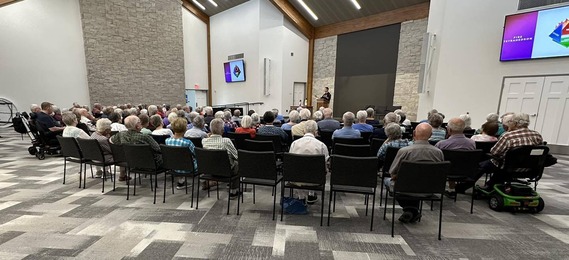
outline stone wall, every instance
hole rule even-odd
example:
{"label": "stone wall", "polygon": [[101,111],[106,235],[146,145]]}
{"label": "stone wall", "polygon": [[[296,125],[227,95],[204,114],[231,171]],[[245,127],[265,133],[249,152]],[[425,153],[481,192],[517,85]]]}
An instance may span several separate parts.
{"label": "stone wall", "polygon": [[[316,39],[314,45],[313,79],[312,91],[313,95],[320,97],[324,94],[324,87],[329,87],[329,91],[332,95],[332,99],[328,107],[333,108],[334,96],[335,75],[336,67],[337,36],[331,36],[326,38]],[[318,99],[313,96],[312,101],[312,106],[316,109],[316,100]]]}
{"label": "stone wall", "polygon": [[408,21],[401,24],[401,30],[399,46],[399,51],[393,104],[402,106],[402,110],[407,113],[407,118],[414,122],[417,118],[417,114],[419,99],[419,95],[417,92],[419,78],[421,51],[424,34],[427,32],[427,19]]}
{"label": "stone wall", "polygon": [[103,104],[134,103],[161,104],[166,103],[174,104],[179,103],[185,103],[183,38],[182,23],[182,8],[179,0],[79,0],[82,20],[89,91],[91,104],[98,101]]}

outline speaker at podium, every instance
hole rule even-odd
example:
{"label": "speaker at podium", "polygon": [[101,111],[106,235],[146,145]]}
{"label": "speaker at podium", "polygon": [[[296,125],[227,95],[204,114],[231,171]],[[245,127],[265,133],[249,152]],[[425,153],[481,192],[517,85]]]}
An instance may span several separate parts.
{"label": "speaker at podium", "polygon": [[315,95],[315,96],[317,99],[317,109],[320,109],[320,107],[328,108],[329,106],[329,101],[325,99],[321,98],[319,98],[319,97]]}

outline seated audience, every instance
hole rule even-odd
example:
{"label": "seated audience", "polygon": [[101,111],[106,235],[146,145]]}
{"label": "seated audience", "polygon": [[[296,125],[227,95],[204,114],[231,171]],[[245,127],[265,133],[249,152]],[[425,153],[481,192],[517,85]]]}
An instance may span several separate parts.
{"label": "seated audience", "polygon": [[163,126],[167,128],[171,128],[169,126],[171,122],[173,122],[177,117],[178,119],[177,109],[172,109],[177,111],[173,111],[169,112],[167,117],[162,120]]}
{"label": "seated audience", "polygon": [[209,126],[210,122],[214,119],[213,112],[213,108],[209,106],[207,106],[203,108],[204,118],[205,125]]}
{"label": "seated audience", "polygon": [[323,114],[321,111],[316,111],[315,113],[314,111],[313,118],[316,122],[317,122],[321,120],[322,120]]}
{"label": "seated audience", "polygon": [[57,135],[61,134],[65,127],[58,126],[55,120],[51,115],[53,112],[53,104],[49,102],[41,102],[41,111],[36,114],[35,122],[39,132],[41,131],[47,140],[46,141],[50,144],[58,144],[56,137]]}
{"label": "seated audience", "polygon": [[257,112],[254,110],[249,110],[247,115],[251,116],[253,114]]}
{"label": "seated audience", "polygon": [[466,114],[462,114],[458,117],[464,121],[465,126],[464,130],[472,130],[471,123],[471,118],[468,112]]}
{"label": "seated audience", "polygon": [[440,149],[453,150],[472,150],[476,149],[476,145],[474,140],[467,138],[466,137],[463,132],[465,127],[465,122],[460,118],[453,118],[448,121],[447,129],[449,132],[449,139],[439,141],[435,146]]}
{"label": "seated audience", "polygon": [[[325,161],[327,162],[329,158],[328,148],[324,143],[317,139],[315,137],[318,130],[318,127],[316,122],[312,120],[308,120],[305,124],[305,130],[306,132],[303,137],[294,141],[290,146],[289,153],[300,154],[309,154],[316,155],[320,154],[325,156]],[[305,198],[307,203],[311,204],[315,203],[318,199],[316,194],[312,191],[309,192],[308,197],[303,191],[305,190],[298,190],[298,195],[301,199]],[[296,185],[301,186],[306,186],[310,184],[302,183],[293,183]]]}
{"label": "seated audience", "polygon": [[428,114],[427,119],[422,120],[418,123],[428,123],[429,121],[428,117],[429,119],[433,113],[434,114],[440,113],[436,110],[438,109],[433,109],[429,111]]}
{"label": "seated audience", "polygon": [[205,122],[203,117],[199,115],[195,112],[193,112],[189,114],[195,113],[195,116],[192,122],[193,127],[190,129],[185,132],[184,137],[193,138],[207,138],[208,134],[203,130]]}
{"label": "seated audience", "polygon": [[289,122],[281,126],[281,129],[286,130],[291,130],[293,126],[300,122],[300,117],[298,111],[294,110],[293,110],[289,112]]}
{"label": "seated audience", "polygon": [[379,120],[375,119],[375,109],[371,107],[370,107],[365,110],[367,117],[365,123],[373,126],[376,125],[380,125],[380,124]]}
{"label": "seated audience", "polygon": [[53,117],[56,122],[59,125],[63,125],[62,114],[61,109],[55,106],[53,106]]}
{"label": "seated audience", "polygon": [[89,135],[91,131],[90,132],[90,127],[86,124],[80,121],[81,119],[81,115],[79,110],[78,109],[74,109],[73,112],[76,115],[77,119],[77,123],[76,127],[84,131],[85,133]]}
{"label": "seated audience", "polygon": [[[102,118],[97,121],[96,126],[96,131],[91,134],[91,138],[92,138],[97,140],[103,152],[105,160],[108,163],[113,162],[113,155],[110,146],[109,139],[111,131],[111,121],[105,118]],[[96,174],[97,178],[102,177],[103,171],[106,171],[106,174],[112,174],[107,169],[103,169],[99,166],[96,166]],[[124,177],[126,171],[122,166],[120,169],[120,177]]]}
{"label": "seated audience", "polygon": [[[124,125],[129,130],[119,132],[111,137],[110,140],[111,143],[119,145],[124,144],[149,144],[152,149],[154,153],[154,159],[157,166],[162,165],[162,160],[160,146],[151,136],[140,133],[142,126],[140,120],[137,116],[128,116],[124,121]],[[126,175],[125,178],[119,178],[120,181],[123,181],[127,180]]]}
{"label": "seated audience", "polygon": [[383,121],[383,127],[375,129],[373,131],[372,137],[374,138],[383,139],[387,139],[388,137],[385,132],[385,126],[386,126],[390,123],[394,123],[398,124],[399,119],[397,115],[395,113],[391,112],[390,112],[384,116]]}
{"label": "seated audience", "polygon": [[275,116],[275,120],[280,121],[281,124],[284,123],[284,119],[283,115],[279,114],[279,110],[275,108],[271,110],[273,111],[271,112],[273,112]]}
{"label": "seated audience", "polygon": [[377,155],[380,160],[384,162],[388,146],[389,147],[401,148],[408,146],[413,143],[406,139],[402,139],[402,134],[400,126],[396,123],[393,122],[384,127],[385,132],[388,137],[382,145],[378,151]]}
{"label": "seated audience", "polygon": [[142,127],[143,127],[140,132],[144,134],[152,135],[152,130],[149,129],[149,116],[145,114],[142,114],[138,116],[141,122]]}
{"label": "seated audience", "polygon": [[297,124],[293,126],[292,125],[291,131],[293,136],[304,136],[305,132],[305,122],[310,119],[311,115],[311,114],[310,110],[306,109],[302,109],[299,114],[300,115],[300,119],[301,121]]}
{"label": "seated audience", "polygon": [[236,123],[240,124],[241,120],[241,111],[239,109],[235,109],[233,113],[233,115],[231,119],[232,122],[236,122]]}
{"label": "seated audience", "polygon": [[429,141],[437,141],[444,140],[446,137],[446,130],[443,128],[441,126],[443,122],[443,118],[440,114],[436,113],[432,113],[429,117],[429,124],[431,125],[432,129],[432,135],[429,139]]}
{"label": "seated audience", "polygon": [[[509,121],[513,118],[514,114],[515,113],[510,112],[507,112],[500,117],[501,121],[501,123],[502,129],[499,129],[498,134],[500,138],[504,133],[506,133],[508,130]],[[501,133],[500,130],[503,130]]]}
{"label": "seated audience", "polygon": [[[426,123],[421,123],[416,128],[414,132],[414,143],[409,146],[401,148],[398,152],[389,171],[391,178],[385,178],[385,184],[392,188],[397,180],[397,175],[403,161],[423,161],[440,162],[445,160],[441,150],[429,144],[428,140],[432,133],[432,127]],[[410,200],[399,199],[398,202],[403,209],[404,213],[400,216],[399,221],[405,223],[412,223],[416,222],[421,218],[421,214],[419,212],[419,205],[420,201],[412,199]]]}
{"label": "seated audience", "polygon": [[499,127],[498,123],[494,121],[487,121],[487,122],[483,124],[481,130],[481,134],[477,134],[472,136],[471,139],[477,142],[493,142],[498,140],[498,138],[496,137]]}
{"label": "seated audience", "polygon": [[344,138],[357,138],[361,137],[361,135],[360,131],[353,129],[352,127],[355,117],[353,113],[348,111],[349,112],[344,113],[342,119],[343,119],[344,127],[340,129],[335,130],[332,135],[332,139],[337,138],[335,137]]}
{"label": "seated audience", "polygon": [[400,117],[400,119],[399,124],[402,125],[407,126],[411,126],[411,122],[410,120],[406,118],[406,114],[403,110],[399,109],[395,110],[394,113]]}
{"label": "seated audience", "polygon": [[256,113],[254,113],[251,115],[252,123],[252,128],[256,129],[255,130],[259,128],[261,123],[260,120],[261,122],[260,117],[260,115]]}
{"label": "seated audience", "polygon": [[231,120],[232,116],[231,112],[229,111],[225,111],[223,112],[224,128],[224,132],[226,133],[230,132],[234,132],[237,127],[237,124]]}
{"label": "seated audience", "polygon": [[266,135],[275,135],[280,136],[282,141],[284,141],[288,140],[288,136],[286,132],[280,128],[273,125],[273,122],[279,120],[275,120],[275,114],[271,111],[266,111],[263,116],[263,120],[265,121],[265,125],[260,127],[257,131],[257,134]]}
{"label": "seated audience", "polygon": [[86,139],[90,139],[90,137],[86,132],[81,129],[76,127],[78,122],[78,120],[77,116],[73,112],[67,111],[63,113],[62,118],[63,116],[63,121],[66,126],[63,131],[62,136],[65,137],[82,138]]}
{"label": "seated audience", "polygon": [[113,112],[111,112],[108,118],[112,123],[111,126],[111,131],[115,131],[119,132],[124,131],[128,131],[128,130],[125,125],[122,124],[122,117],[121,113]]}
{"label": "seated audience", "polygon": [[[184,138],[184,134],[186,133],[187,127],[187,123],[186,119],[182,117],[174,118],[171,122],[172,129],[174,133],[174,136],[166,139],[165,144],[169,146],[175,146],[188,147],[193,156],[193,165],[195,170],[197,171],[197,161],[195,157],[195,147],[193,143],[189,140]],[[176,188],[181,189],[185,188],[186,182],[184,177],[179,177],[178,179]]]}
{"label": "seated audience", "polygon": [[341,128],[340,122],[332,118],[333,111],[329,108],[324,108],[323,113],[324,119],[318,122],[317,122],[319,130],[322,131],[332,132],[336,130]]}
{"label": "seated audience", "polygon": [[161,136],[159,135],[164,135],[173,136],[173,134],[171,130],[163,127],[163,123],[162,118],[158,115],[154,115],[150,117],[150,124],[154,126],[155,126],[155,130],[153,130],[151,134],[154,135]]}
{"label": "seated audience", "polygon": [[253,127],[253,123],[251,117],[247,115],[245,115],[241,120],[241,127],[238,127],[235,131],[235,133],[246,133],[250,135],[252,137],[250,138],[255,138],[257,132]]}
{"label": "seated audience", "polygon": [[367,115],[368,115],[366,111],[362,110],[359,110],[356,115],[358,123],[354,124],[353,124],[352,128],[357,130],[361,132],[373,132],[373,126],[366,123]]}
{"label": "seated audience", "polygon": [[[229,158],[234,174],[237,174],[238,166],[238,154],[236,149],[231,140],[227,138],[222,137],[224,129],[224,123],[222,119],[216,119],[212,120],[210,126],[211,134],[209,138],[204,138],[202,142],[204,149],[209,149],[226,150],[228,154]],[[237,191],[239,184],[238,178],[234,178],[236,179],[230,183],[230,198],[234,199],[238,197],[238,193]],[[208,188],[207,186],[203,188]]]}
{"label": "seated audience", "polygon": [[149,118],[150,117],[158,113],[158,109],[156,105],[150,105],[150,107],[149,105],[147,109],[148,113]]}

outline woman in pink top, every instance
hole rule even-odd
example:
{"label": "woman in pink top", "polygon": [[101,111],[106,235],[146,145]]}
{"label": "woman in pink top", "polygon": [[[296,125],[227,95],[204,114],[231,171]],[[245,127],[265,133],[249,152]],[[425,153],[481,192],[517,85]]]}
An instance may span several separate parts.
{"label": "woman in pink top", "polygon": [[473,135],[471,139],[478,142],[493,142],[498,140],[495,136],[498,131],[499,126],[497,122],[487,122],[482,125],[482,132],[481,134]]}

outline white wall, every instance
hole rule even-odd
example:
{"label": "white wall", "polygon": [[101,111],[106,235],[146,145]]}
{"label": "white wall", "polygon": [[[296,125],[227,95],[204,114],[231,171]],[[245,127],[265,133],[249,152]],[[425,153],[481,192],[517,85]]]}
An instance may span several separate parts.
{"label": "white wall", "polygon": [[[293,82],[306,82],[308,61],[308,41],[287,21],[276,7],[268,1],[262,0],[252,0],[210,18],[210,34],[212,54],[212,76],[213,104],[221,104],[241,102],[264,102],[264,105],[251,107],[259,112],[275,108],[284,111],[289,108],[292,97]],[[227,61],[227,56],[244,52],[246,65],[246,82],[240,83],[225,83],[223,68],[223,63]],[[271,83],[269,96],[263,95],[263,61],[265,57],[271,59]],[[294,56],[289,56],[292,51]]]}
{"label": "white wall", "polygon": [[20,111],[28,111],[31,103],[40,103],[44,101],[49,101],[63,108],[70,107],[73,102],[88,104],[89,100],[83,39],[79,4],[77,0],[26,0],[0,8],[0,96],[8,99],[15,103]]}
{"label": "white wall", "polygon": [[207,45],[207,25],[186,9],[182,7],[183,31],[184,57],[185,83],[185,89],[195,89],[195,85],[199,86],[199,89],[208,89],[208,68]]}
{"label": "white wall", "polygon": [[508,62],[500,62],[499,57],[503,26],[505,16],[517,12],[518,0],[503,0],[499,1],[491,0],[467,1],[441,0],[431,0],[428,31],[436,34],[435,49],[429,76],[428,85],[431,91],[421,95],[419,105],[418,120],[425,118],[428,110],[435,108],[446,115],[447,119],[467,112],[471,113],[473,127],[478,127],[484,122],[487,114],[498,110],[503,78],[507,76],[569,74],[569,58],[562,58],[539,60]]}

